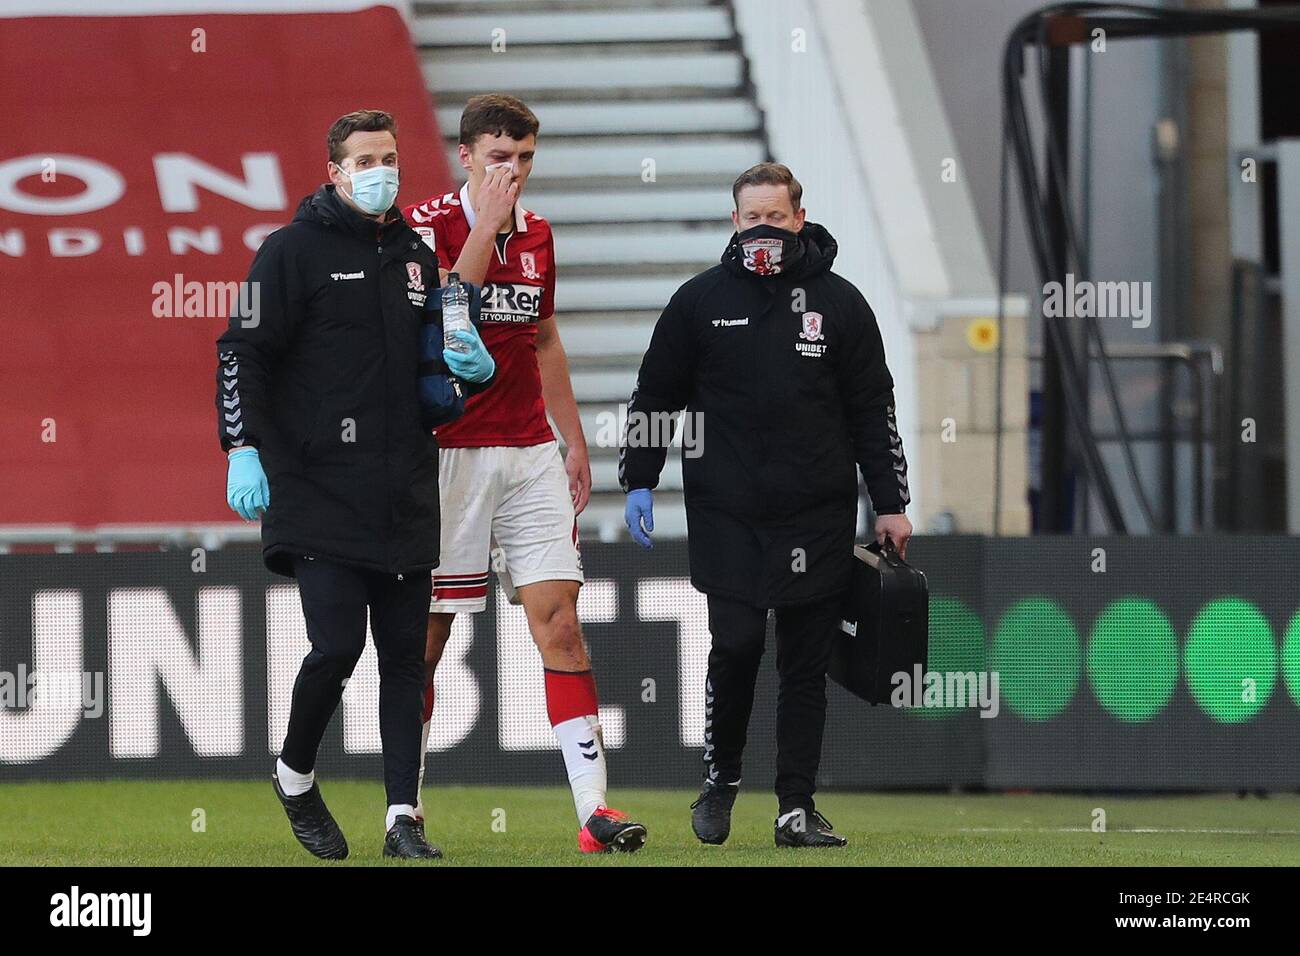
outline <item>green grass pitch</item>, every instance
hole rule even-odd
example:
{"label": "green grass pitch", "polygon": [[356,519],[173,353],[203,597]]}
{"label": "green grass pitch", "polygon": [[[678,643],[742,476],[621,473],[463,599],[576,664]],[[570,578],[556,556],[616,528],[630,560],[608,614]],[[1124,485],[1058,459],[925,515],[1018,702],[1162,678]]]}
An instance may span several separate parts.
{"label": "green grass pitch", "polygon": [[[683,791],[615,791],[611,801],[648,825],[649,845],[636,855],[583,856],[576,849],[576,822],[566,788],[427,787],[430,837],[447,855],[440,863],[397,863],[381,859],[383,794],[377,783],[323,779],[324,794],[349,839],[352,857],[344,863],[323,863],[308,856],[293,840],[269,782],[91,782],[0,785],[0,865],[134,866],[315,865],[553,866],[724,865],[1087,865],[1300,865],[1300,796],[1240,799],[1234,796],[1134,797],[1099,795],[948,795],[829,793],[819,795],[819,807],[851,841],[845,850],[805,851],[777,850],[772,843],[773,797],[768,793],[744,792],[736,805],[731,838],[725,847],[702,847],[690,832],[689,805],[695,794]],[[1091,831],[1095,808],[1106,812],[1107,833]],[[198,810],[205,829],[195,832]]]}

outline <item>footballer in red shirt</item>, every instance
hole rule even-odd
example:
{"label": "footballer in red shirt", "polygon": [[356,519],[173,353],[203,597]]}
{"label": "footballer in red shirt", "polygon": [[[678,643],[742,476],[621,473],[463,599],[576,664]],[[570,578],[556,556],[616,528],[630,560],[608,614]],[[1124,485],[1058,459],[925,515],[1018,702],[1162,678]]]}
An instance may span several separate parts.
{"label": "footballer in red shirt", "polygon": [[[513,602],[522,604],[543,664],[548,715],[565,762],[579,820],[579,847],[585,852],[634,851],[644,845],[646,828],[606,805],[606,768],[596,689],[575,606],[583,579],[575,519],[589,500],[591,479],[587,448],[554,315],[555,264],[553,239],[548,222],[518,203],[532,168],[539,122],[530,109],[515,97],[490,93],[470,98],[460,118],[459,159],[469,178],[459,190],[403,209],[405,218],[437,255],[441,269],[482,287],[480,333],[498,368],[494,387],[469,398],[462,418],[438,428],[442,508],[441,563],[434,573],[426,655],[426,695],[420,785],[433,705],[433,673],[449,639],[455,614],[485,610],[490,556],[502,587]],[[563,459],[547,418],[549,412],[568,450]]]}

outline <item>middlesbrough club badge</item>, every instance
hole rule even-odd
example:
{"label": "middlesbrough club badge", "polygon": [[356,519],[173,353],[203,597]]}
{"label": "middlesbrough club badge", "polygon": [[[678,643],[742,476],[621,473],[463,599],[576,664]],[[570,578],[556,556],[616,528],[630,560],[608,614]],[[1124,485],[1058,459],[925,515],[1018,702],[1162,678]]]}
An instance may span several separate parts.
{"label": "middlesbrough club badge", "polygon": [[802,317],[802,330],[799,335],[801,339],[812,342],[821,341],[824,337],[822,330],[823,326],[823,316],[816,312],[805,312]]}
{"label": "middlesbrough club badge", "polygon": [[408,262],[406,265],[408,273],[408,289],[416,291],[424,291],[421,264],[414,262]]}
{"label": "middlesbrough club badge", "polygon": [[537,273],[535,255],[530,252],[523,252],[521,255],[521,265],[523,277],[531,280],[540,278],[538,271]]}
{"label": "middlesbrough club badge", "polygon": [[780,274],[782,266],[783,242],[779,239],[773,238],[756,238],[742,243],[743,261],[744,267],[755,274],[764,276]]}

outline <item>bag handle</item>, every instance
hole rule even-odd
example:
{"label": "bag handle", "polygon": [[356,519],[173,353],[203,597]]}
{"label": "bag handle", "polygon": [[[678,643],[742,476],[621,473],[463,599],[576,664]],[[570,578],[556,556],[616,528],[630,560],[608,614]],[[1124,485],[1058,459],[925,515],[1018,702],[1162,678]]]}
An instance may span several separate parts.
{"label": "bag handle", "polygon": [[877,554],[891,566],[908,567],[907,563],[898,552],[891,538],[886,536],[884,544],[874,541],[867,545],[867,548]]}

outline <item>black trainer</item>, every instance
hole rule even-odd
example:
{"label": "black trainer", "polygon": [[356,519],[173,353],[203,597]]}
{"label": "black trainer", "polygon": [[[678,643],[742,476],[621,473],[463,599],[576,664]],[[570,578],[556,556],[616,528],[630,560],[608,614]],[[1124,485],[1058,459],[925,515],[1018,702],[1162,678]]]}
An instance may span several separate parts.
{"label": "black trainer", "polygon": [[383,856],[410,859],[437,859],[442,857],[442,850],[427,843],[422,825],[409,815],[402,814],[396,817],[392,826],[387,832],[383,848]]}
{"label": "black trainer", "polygon": [[308,791],[300,795],[291,796],[284,793],[279,783],[277,775],[273,774],[273,783],[275,792],[287,815],[293,834],[305,849],[318,858],[340,860],[345,859],[349,852],[345,837],[324,802],[318,785],[314,782]]}
{"label": "black trainer", "polygon": [[739,783],[718,783],[708,780],[696,801],[691,804],[692,814],[692,829],[701,842],[710,845],[722,845],[729,836],[732,810],[739,790]]}
{"label": "black trainer", "polygon": [[818,811],[812,811],[810,818],[807,810],[801,808],[790,813],[783,825],[778,818],[775,828],[775,843],[777,847],[814,848],[842,847],[847,845],[848,840],[833,832],[832,824]]}

